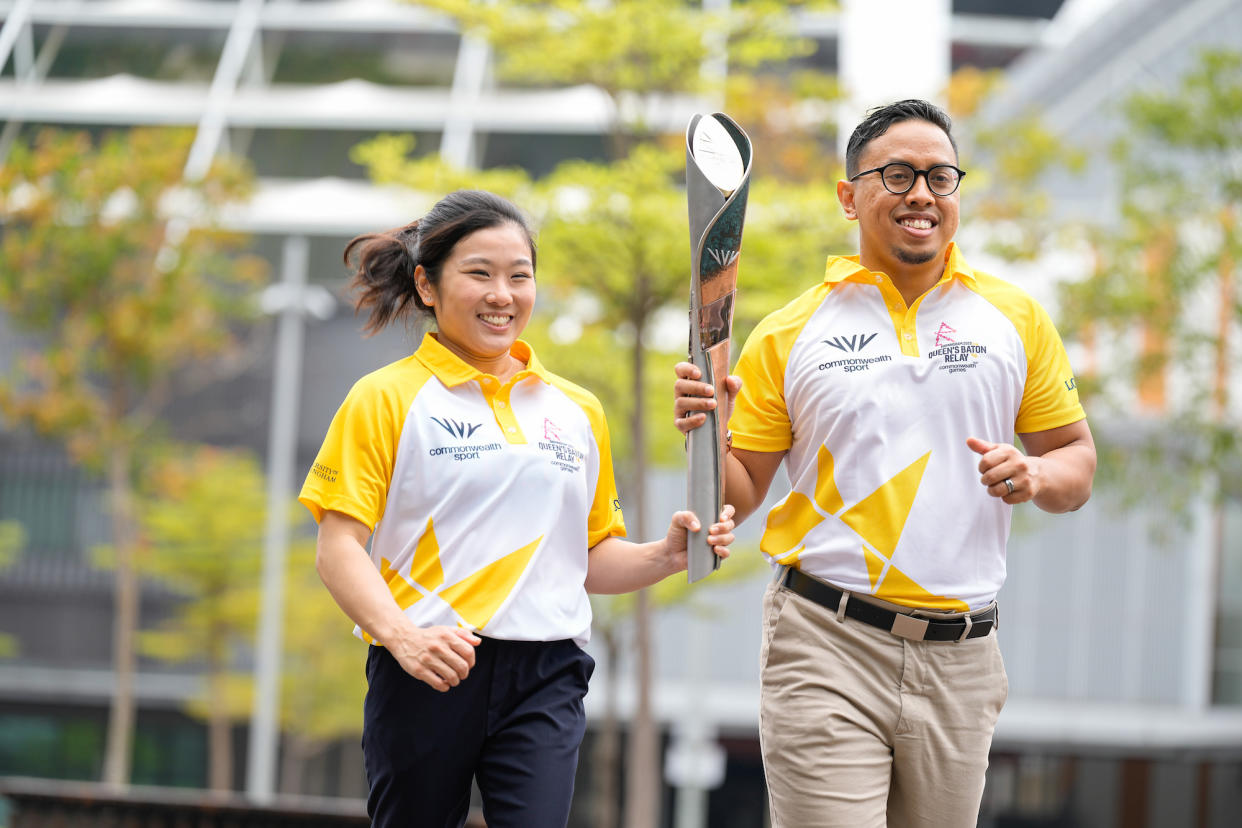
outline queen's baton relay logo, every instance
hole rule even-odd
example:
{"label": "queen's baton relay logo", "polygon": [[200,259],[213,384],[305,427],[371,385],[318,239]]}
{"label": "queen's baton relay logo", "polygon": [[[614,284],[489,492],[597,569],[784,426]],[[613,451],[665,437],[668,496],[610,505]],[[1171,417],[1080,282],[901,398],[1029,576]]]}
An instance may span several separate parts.
{"label": "queen's baton relay logo", "polygon": [[940,360],[939,370],[947,371],[951,374],[962,373],[977,366],[979,359],[987,354],[987,346],[971,341],[956,341],[957,330],[942,322],[937,332],[934,348],[927,355],[929,360]]}
{"label": "queen's baton relay logo", "polygon": [[568,472],[576,472],[580,469],[585,458],[585,453],[572,444],[566,441],[559,426],[549,419],[544,418],[544,439],[538,442],[538,449],[552,455],[551,461],[554,466]]}

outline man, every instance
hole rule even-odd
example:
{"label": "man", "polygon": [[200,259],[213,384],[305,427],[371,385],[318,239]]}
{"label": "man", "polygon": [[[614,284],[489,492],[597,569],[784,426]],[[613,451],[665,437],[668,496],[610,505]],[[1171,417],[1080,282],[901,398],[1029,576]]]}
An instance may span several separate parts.
{"label": "man", "polygon": [[[996,639],[996,595],[1005,577],[1005,547],[1013,505],[1030,501],[1048,512],[1074,511],[1090,497],[1096,452],[1062,343],[1045,311],[1021,289],[969,267],[955,245],[961,172],[948,115],[925,101],[907,100],[872,111],[853,133],[837,194],[845,216],[859,223],[860,256],[828,259],[824,280],[764,320],[747,340],[729,387],[734,403],[725,493],[740,521],[760,506],[783,459],[793,490],[768,516],[760,547],[779,570],[765,596],[761,702],[761,739],[774,826],[975,826],[993,728],[1009,688]],[[716,403],[692,364],[678,367],[676,423],[683,432],[699,426]]]}

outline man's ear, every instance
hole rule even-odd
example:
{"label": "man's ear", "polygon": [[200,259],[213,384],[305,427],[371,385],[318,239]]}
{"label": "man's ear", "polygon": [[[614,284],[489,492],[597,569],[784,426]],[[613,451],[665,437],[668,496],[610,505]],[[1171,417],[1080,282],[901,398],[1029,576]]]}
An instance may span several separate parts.
{"label": "man's ear", "polygon": [[854,200],[854,184],[847,180],[839,180],[837,184],[837,196],[847,220],[857,220],[858,216]]}

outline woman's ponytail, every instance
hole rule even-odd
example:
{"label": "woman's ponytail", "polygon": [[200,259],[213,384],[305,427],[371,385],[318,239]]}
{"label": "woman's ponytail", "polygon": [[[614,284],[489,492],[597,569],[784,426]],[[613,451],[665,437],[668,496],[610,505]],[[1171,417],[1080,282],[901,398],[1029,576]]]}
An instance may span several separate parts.
{"label": "woman's ponytail", "polygon": [[368,310],[368,320],[363,330],[369,335],[377,333],[394,320],[407,317],[412,309],[423,312],[431,312],[419,296],[415,286],[414,273],[418,260],[418,219],[409,225],[384,232],[359,235],[346,245],[343,258],[346,266],[354,269],[349,288],[355,293],[355,313]]}

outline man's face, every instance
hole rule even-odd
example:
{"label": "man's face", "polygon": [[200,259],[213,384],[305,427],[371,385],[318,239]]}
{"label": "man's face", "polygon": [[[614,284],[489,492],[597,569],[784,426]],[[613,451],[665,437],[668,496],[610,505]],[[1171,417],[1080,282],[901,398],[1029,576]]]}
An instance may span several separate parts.
{"label": "man's face", "polygon": [[[860,251],[862,264],[870,269],[895,275],[942,258],[959,225],[959,197],[957,192],[949,196],[937,196],[929,190],[925,176],[917,176],[913,188],[898,196],[886,190],[879,173],[870,173],[851,182],[843,181],[838,183],[838,196],[847,218],[858,220],[860,229]],[[859,171],[871,170],[893,162],[904,162],[921,171],[939,164],[956,165],[957,159],[949,138],[938,126],[924,120],[909,120],[892,125],[886,133],[874,139],[864,148],[859,161]]]}

